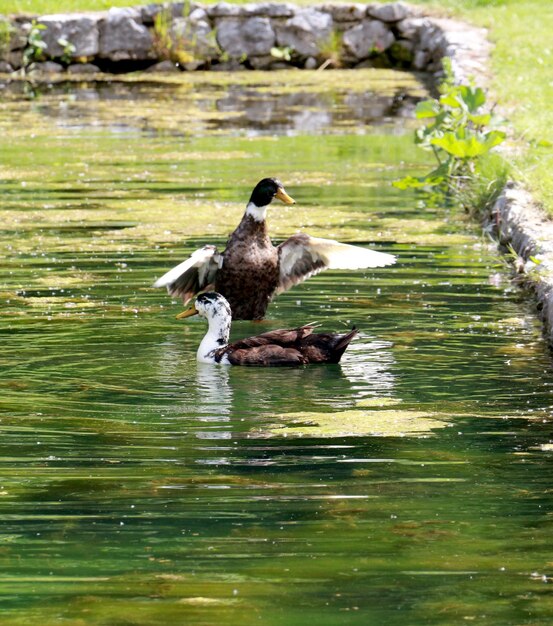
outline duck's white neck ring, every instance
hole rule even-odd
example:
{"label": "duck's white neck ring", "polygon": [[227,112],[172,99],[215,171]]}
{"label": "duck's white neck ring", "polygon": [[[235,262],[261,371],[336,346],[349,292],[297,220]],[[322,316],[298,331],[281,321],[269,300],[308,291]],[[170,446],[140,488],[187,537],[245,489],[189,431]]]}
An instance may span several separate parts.
{"label": "duck's white neck ring", "polygon": [[246,208],[245,214],[251,216],[255,221],[260,222],[265,221],[266,217],[266,212],[269,205],[259,207],[252,202],[249,202]]}

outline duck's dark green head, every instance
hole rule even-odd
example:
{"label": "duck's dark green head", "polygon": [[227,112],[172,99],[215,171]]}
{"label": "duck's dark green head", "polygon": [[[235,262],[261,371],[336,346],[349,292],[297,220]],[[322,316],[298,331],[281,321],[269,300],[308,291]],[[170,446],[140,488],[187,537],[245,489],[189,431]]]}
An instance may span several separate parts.
{"label": "duck's dark green head", "polygon": [[279,199],[286,204],[295,204],[295,202],[286,192],[282,184],[277,179],[271,178],[264,178],[256,186],[253,191],[250,198],[250,203],[253,203],[257,207],[264,207],[270,204],[275,197]]}

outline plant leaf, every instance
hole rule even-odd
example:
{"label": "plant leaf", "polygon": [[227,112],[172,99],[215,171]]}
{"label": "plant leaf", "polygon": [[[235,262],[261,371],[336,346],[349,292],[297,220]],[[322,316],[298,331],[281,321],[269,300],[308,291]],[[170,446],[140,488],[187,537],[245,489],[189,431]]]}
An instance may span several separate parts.
{"label": "plant leaf", "polygon": [[488,113],[484,114],[469,114],[468,118],[477,126],[484,126],[490,123],[492,116]]}
{"label": "plant leaf", "polygon": [[462,106],[457,96],[459,90],[455,89],[448,92],[441,96],[440,100],[440,104],[448,106],[452,108],[459,108]]}
{"label": "plant leaf", "polygon": [[440,108],[439,103],[435,100],[426,100],[418,103],[415,109],[415,114],[418,119],[427,118],[435,117],[440,112]]}
{"label": "plant leaf", "polygon": [[506,133],[502,131],[493,130],[486,134],[484,143],[489,151],[494,147],[500,144],[504,141],[506,137]]}
{"label": "plant leaf", "polygon": [[441,137],[435,138],[431,140],[431,144],[441,148],[455,157],[462,159],[478,157],[486,153],[504,140],[506,134],[501,131],[491,131],[487,134],[482,136],[470,135],[464,133],[466,137],[460,137],[453,132],[446,133]]}
{"label": "plant leaf", "polygon": [[482,106],[485,104],[486,100],[485,92],[480,88],[473,89],[472,87],[465,85],[459,86],[459,93],[469,112],[474,113]]}

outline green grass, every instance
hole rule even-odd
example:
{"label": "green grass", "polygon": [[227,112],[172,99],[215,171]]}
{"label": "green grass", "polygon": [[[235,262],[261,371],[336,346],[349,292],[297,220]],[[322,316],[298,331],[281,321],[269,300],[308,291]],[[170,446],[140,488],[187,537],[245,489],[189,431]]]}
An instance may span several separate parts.
{"label": "green grass", "polygon": [[[490,85],[493,99],[499,102],[515,133],[515,149],[513,158],[514,176],[527,184],[549,213],[553,216],[553,177],[550,173],[553,169],[553,55],[552,35],[553,29],[553,2],[549,0],[413,0],[419,4],[424,5],[439,13],[458,17],[490,29],[490,37],[495,45],[492,57],[493,76]],[[47,13],[82,10],[99,10],[114,6],[127,6],[134,3],[130,0],[0,0],[0,13],[20,12]],[[310,4],[311,0],[300,0],[299,4]],[[147,4],[146,0],[133,4]]]}
{"label": "green grass", "polygon": [[0,14],[22,13],[39,14],[50,14],[63,12],[105,10],[111,7],[123,7],[135,5],[148,4],[146,0],[144,2],[128,0],[0,0]]}
{"label": "green grass", "polygon": [[549,214],[553,216],[553,109],[553,39],[553,3],[549,0],[442,0],[442,2],[418,0],[419,4],[425,5],[489,29],[489,36],[494,45],[492,56],[492,75],[490,85],[493,99],[498,102],[514,133],[513,154],[509,157],[513,162],[513,176],[527,185]]}

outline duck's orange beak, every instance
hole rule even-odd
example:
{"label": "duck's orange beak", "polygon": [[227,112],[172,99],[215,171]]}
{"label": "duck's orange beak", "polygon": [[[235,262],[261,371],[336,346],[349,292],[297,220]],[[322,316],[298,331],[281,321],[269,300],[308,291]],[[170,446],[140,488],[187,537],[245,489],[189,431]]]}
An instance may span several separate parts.
{"label": "duck's orange beak", "polygon": [[176,319],[182,319],[193,316],[198,314],[198,312],[193,304],[192,306],[191,306],[191,307],[182,312],[177,315],[176,314]]}
{"label": "duck's orange beak", "polygon": [[289,205],[294,204],[296,203],[294,199],[289,196],[282,187],[279,187],[275,195],[275,197],[282,201],[284,203]]}

